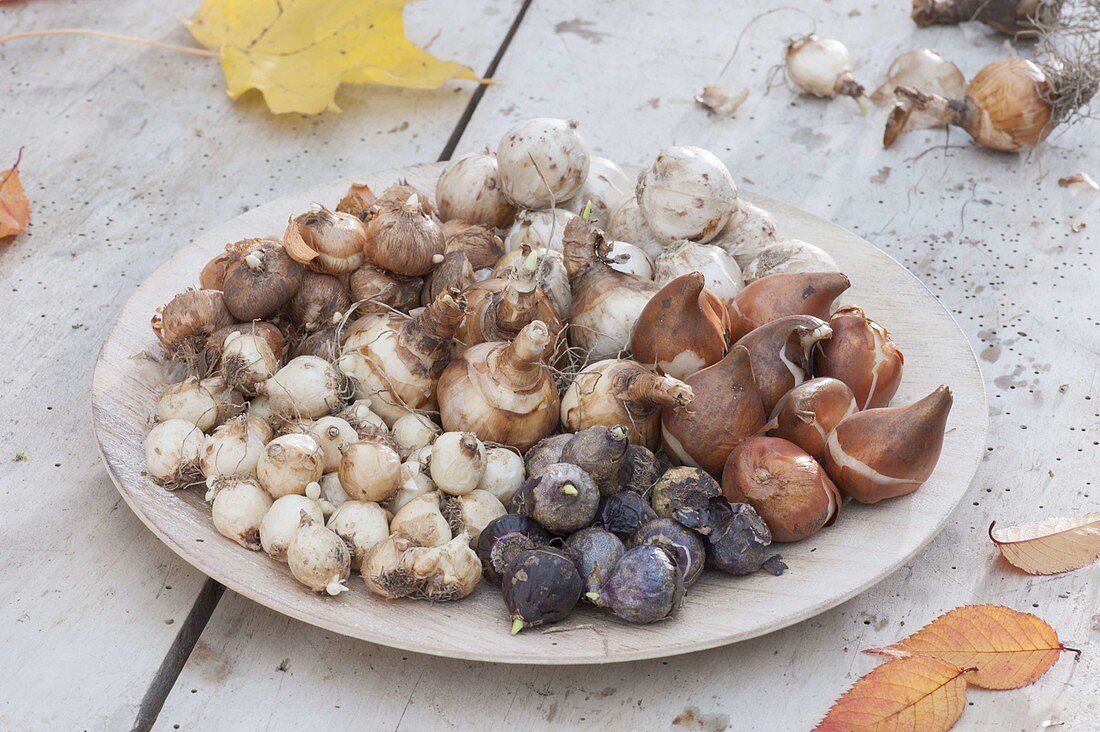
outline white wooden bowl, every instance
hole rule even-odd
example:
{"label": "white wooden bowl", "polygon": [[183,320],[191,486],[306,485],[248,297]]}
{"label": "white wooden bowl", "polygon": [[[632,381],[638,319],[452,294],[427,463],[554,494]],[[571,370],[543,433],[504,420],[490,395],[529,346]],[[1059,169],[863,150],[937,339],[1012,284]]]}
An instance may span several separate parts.
{"label": "white wooden bowl", "polygon": [[[201,267],[228,242],[259,235],[282,236],[288,217],[304,210],[314,201],[334,206],[353,179],[342,179],[264,204],[206,233],[153,273],[124,306],[102,349],[93,381],[93,422],[104,460],[120,493],[139,518],[180,557],[230,589],[279,612],[338,633],[406,650],[449,657],[508,663],[553,664],[603,663],[660,657],[706,649],[758,636],[808,619],[864,591],[909,561],[939,532],[965,493],[981,458],[987,427],[987,408],[982,377],[966,337],[932,294],[900,264],[855,234],[786,204],[758,195],[744,195],[773,214],[783,236],[805,240],[826,248],[853,283],[840,302],[857,304],[890,329],[906,356],[904,378],[894,404],[921,397],[943,382],[952,388],[955,400],[936,473],[916,493],[874,506],[845,504],[835,525],[798,544],[776,546],[790,569],[778,578],[762,572],[740,579],[709,571],[689,590],[682,609],[674,619],[647,626],[632,626],[589,607],[580,608],[552,633],[536,627],[511,637],[508,616],[498,592],[484,583],[471,597],[459,602],[434,604],[411,600],[385,601],[370,594],[358,575],[349,580],[351,591],[334,598],[313,594],[293,579],[286,565],[241,547],[215,532],[202,487],[171,493],[145,478],[142,444],[158,393],[167,383],[164,355],[150,328],[150,316],[176,292],[196,284]],[[402,178],[430,193],[443,165],[428,164],[357,177],[378,191]]]}

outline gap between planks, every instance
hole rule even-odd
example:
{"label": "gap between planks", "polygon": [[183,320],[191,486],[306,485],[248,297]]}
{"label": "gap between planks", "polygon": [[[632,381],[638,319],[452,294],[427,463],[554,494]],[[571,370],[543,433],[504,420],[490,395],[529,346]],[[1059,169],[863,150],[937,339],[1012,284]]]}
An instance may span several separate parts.
{"label": "gap between planks", "polygon": [[[181,672],[207,625],[225,590],[224,586],[208,578],[205,582],[197,600],[181,627],[180,631],[160,666],[143,698],[132,728],[133,732],[144,732],[152,728],[169,694],[175,685]],[[487,85],[479,85],[472,95],[442,151],[437,161],[449,160],[484,95]],[[492,77],[508,49],[533,0],[524,0],[505,36],[483,74],[484,79]]]}

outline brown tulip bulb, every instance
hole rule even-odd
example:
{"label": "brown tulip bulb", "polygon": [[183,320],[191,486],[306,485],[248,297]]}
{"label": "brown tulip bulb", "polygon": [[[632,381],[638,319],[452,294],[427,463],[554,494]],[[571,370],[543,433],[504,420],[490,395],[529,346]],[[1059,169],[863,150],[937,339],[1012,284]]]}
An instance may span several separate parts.
{"label": "brown tulip bulb", "polygon": [[425,211],[422,198],[414,192],[405,200],[398,202],[389,202],[385,196],[379,201],[378,210],[367,226],[364,253],[367,262],[394,273],[407,276],[422,276],[430,272],[437,264],[435,257],[444,253],[444,240],[441,227]]}
{"label": "brown tulip bulb", "polygon": [[736,344],[749,349],[753,374],[760,391],[765,410],[769,415],[783,395],[809,378],[813,346],[830,338],[832,329],[825,321],[809,315],[794,315],[778,319],[757,328],[739,340]]}
{"label": "brown tulip bulb", "polygon": [[828,435],[842,419],[858,411],[855,398],[846,384],[834,378],[823,377],[809,380],[793,388],[782,397],[772,412],[768,435],[788,440],[807,452],[817,461],[823,462],[825,458],[825,445]]}
{"label": "brown tulip bulb", "polygon": [[357,313],[402,311],[406,312],[418,306],[424,283],[423,278],[398,275],[368,264],[364,264],[349,276],[349,284],[353,300],[358,303]]}
{"label": "brown tulip bulb", "polygon": [[927,397],[907,405],[865,410],[848,416],[830,433],[827,441],[825,466],[829,475],[843,494],[863,503],[872,503],[913,492],[932,474],[942,449],[945,426],[952,403],[952,395],[948,386],[940,386]]}
{"label": "brown tulip bulb", "polygon": [[730,453],[722,473],[722,491],[730,502],[750,504],[767,523],[774,541],[785,542],[799,541],[832,524],[840,511],[841,495],[824,470],[808,453],[787,440],[772,437],[754,436],[745,440]]}
{"label": "brown tulip bulb", "polygon": [[699,272],[692,272],[673,279],[654,295],[643,309],[634,327],[631,343],[633,358],[642,364],[654,364],[660,372],[681,379],[721,360],[729,345],[727,332],[729,324],[728,314],[721,299],[704,286],[704,275]]}
{"label": "brown tulip bulb", "polygon": [[224,283],[225,300],[228,310],[237,320],[246,321],[271,318],[297,292],[305,271],[304,267],[289,256],[279,241],[254,239],[238,243],[240,256],[227,267]]}
{"label": "brown tulip bulb", "polygon": [[332,211],[315,203],[309,211],[289,220],[283,239],[284,247],[289,256],[296,261],[319,273],[337,275],[355,271],[363,262],[362,251],[366,236],[365,226],[354,214]]}
{"label": "brown tulip bulb", "polygon": [[693,405],[683,409],[665,407],[662,411],[662,441],[665,452],[678,463],[704,469],[713,475],[720,475],[729,454],[739,443],[765,426],[766,416],[759,390],[753,378],[749,350],[735,345],[721,361],[688,377],[684,382],[694,391]]}
{"label": "brown tulip bulb", "polygon": [[831,339],[818,343],[814,353],[813,370],[815,375],[832,377],[843,381],[852,390],[860,409],[885,407],[896,392],[901,380],[904,356],[891,339],[889,331],[865,315],[861,308],[851,306],[838,309],[829,320],[834,333]]}
{"label": "brown tulip bulb", "polygon": [[226,271],[236,255],[228,251],[223,251],[210,260],[203,268],[200,273],[200,285],[203,289],[216,290],[223,290]]}
{"label": "brown tulip bulb", "polygon": [[779,318],[791,315],[810,315],[826,320],[832,310],[833,301],[851,285],[846,275],[835,272],[806,272],[802,273],[783,273],[766,276],[752,282],[743,289],[730,301],[729,310],[731,325],[731,338],[735,342],[754,329]]}
{"label": "brown tulip bulb", "polygon": [[400,206],[412,195],[417,195],[420,206],[426,216],[433,216],[437,213],[429,196],[424,192],[411,185],[407,181],[403,181],[386,188],[376,202],[382,205]]}

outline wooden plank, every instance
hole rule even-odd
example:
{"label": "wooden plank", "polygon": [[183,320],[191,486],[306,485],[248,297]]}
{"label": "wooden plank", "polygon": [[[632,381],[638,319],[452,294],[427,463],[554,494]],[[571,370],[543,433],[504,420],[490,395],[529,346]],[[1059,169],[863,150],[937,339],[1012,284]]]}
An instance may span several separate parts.
{"label": "wooden plank", "polygon": [[[272,117],[253,93],[234,104],[226,98],[220,68],[209,60],[94,39],[54,38],[21,41],[0,47],[4,107],[0,159],[13,158],[20,144],[26,147],[21,171],[33,208],[31,231],[0,248],[0,306],[11,347],[0,365],[0,409],[8,417],[0,431],[0,487],[14,511],[0,553],[0,625],[0,728],[121,728],[147,725],[214,604],[213,585],[166,549],[127,509],[103,469],[89,425],[88,385],[97,353],[117,309],[152,270],[190,240],[203,222],[226,220],[272,197],[350,167],[400,165],[438,156],[476,87],[457,82],[431,92],[354,88],[339,92],[343,115]],[[196,3],[178,1],[146,12],[143,3],[5,3],[0,15],[0,34],[31,29],[80,26],[123,32],[181,44],[192,43],[178,20],[193,13]],[[444,0],[415,3],[407,15],[412,37],[435,51],[485,69],[521,5],[520,0],[487,0],[454,8]]]}
{"label": "wooden plank", "polygon": [[[1069,224],[1081,218],[1056,178],[1081,170],[1100,171],[1094,124],[1058,132],[1041,151],[1014,157],[973,149],[961,131],[914,133],[891,151],[880,149],[883,111],[860,116],[852,101],[823,102],[794,96],[783,87],[764,93],[769,68],[782,57],[782,43],[792,33],[809,33],[815,21],[797,12],[776,12],[752,23],[725,75],[721,69],[760,5],[734,3],[535,2],[459,146],[459,152],[494,143],[513,121],[537,115],[574,116],[594,149],[626,163],[644,163],[664,144],[698,144],[717,151],[740,184],[804,207],[863,234],[914,271],[956,315],[977,351],[989,385],[991,430],[988,455],[963,504],[941,536],[917,559],[865,595],[794,628],[730,647],[662,661],[619,664],[598,669],[498,667],[425,658],[356,643],[289,621],[232,596],[221,604],[161,715],[162,726],[202,727],[217,723],[289,729],[323,716],[337,727],[658,728],[806,729],[822,715],[834,698],[878,661],[858,651],[889,643],[961,603],[1000,602],[1049,619],[1068,644],[1087,648],[1079,663],[1064,659],[1034,687],[1008,693],[973,692],[960,729],[1034,729],[1048,722],[1086,729],[1100,716],[1096,567],[1052,578],[1023,577],[997,559],[984,528],[994,519],[1011,522],[1097,509],[1094,477],[1100,399],[1096,360],[1100,307],[1094,295],[1097,216],[1084,214],[1091,228],[1074,235]],[[871,6],[853,0],[787,2],[816,18],[817,32],[843,39],[852,49],[857,75],[873,86],[897,52],[919,47],[937,47],[969,74],[1003,54],[1002,39],[979,27],[915,29],[906,16],[905,2]],[[751,95],[735,120],[710,119],[693,104],[692,97],[706,83],[750,86]],[[248,711],[263,706],[259,720]]]}

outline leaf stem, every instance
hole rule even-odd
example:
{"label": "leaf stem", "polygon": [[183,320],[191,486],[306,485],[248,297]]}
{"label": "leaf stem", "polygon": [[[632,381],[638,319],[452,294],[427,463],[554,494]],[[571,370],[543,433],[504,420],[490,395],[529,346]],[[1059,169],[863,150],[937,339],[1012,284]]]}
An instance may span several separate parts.
{"label": "leaf stem", "polygon": [[1061,644],[1060,650],[1063,651],[1071,652],[1075,654],[1075,659],[1079,659],[1082,654],[1082,650],[1062,645]]}
{"label": "leaf stem", "polygon": [[0,181],[0,189],[8,182],[8,180],[17,170],[22,158],[24,148],[22,145],[18,151],[16,160]]}
{"label": "leaf stem", "polygon": [[21,32],[0,36],[0,46],[10,41],[35,37],[60,35],[89,36],[144,45],[202,57],[215,58],[219,57],[219,52],[211,50],[160,42],[156,40],[83,28],[56,28]]}

